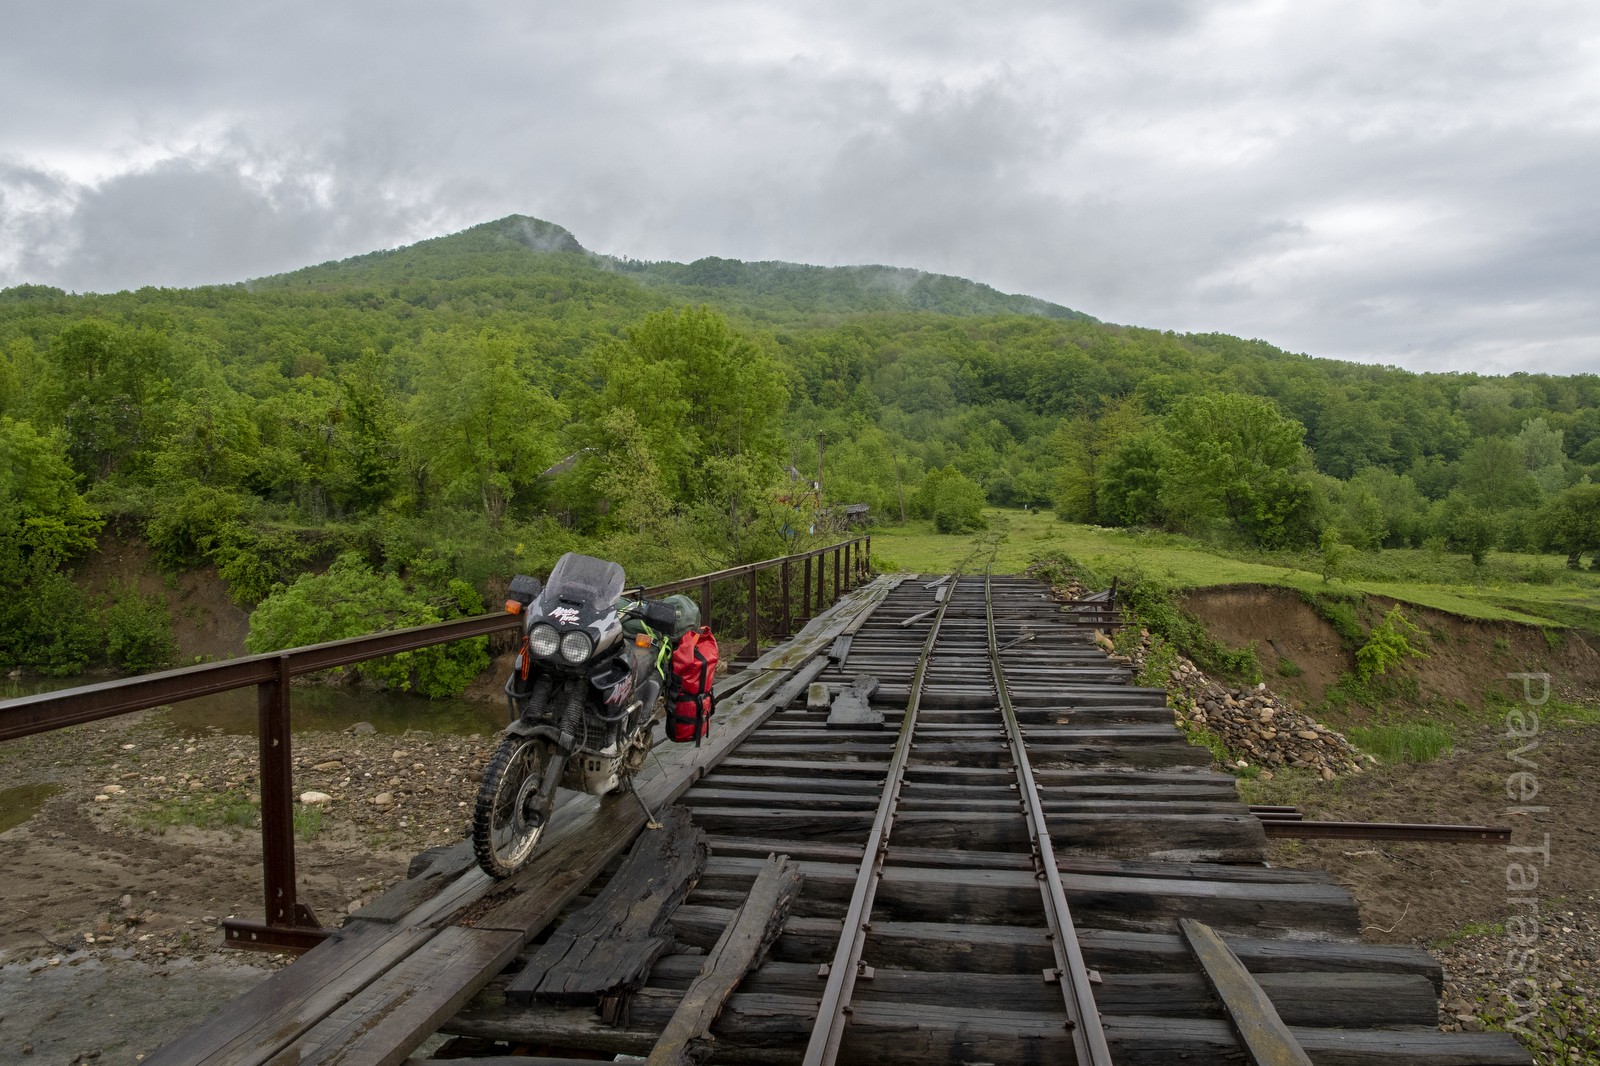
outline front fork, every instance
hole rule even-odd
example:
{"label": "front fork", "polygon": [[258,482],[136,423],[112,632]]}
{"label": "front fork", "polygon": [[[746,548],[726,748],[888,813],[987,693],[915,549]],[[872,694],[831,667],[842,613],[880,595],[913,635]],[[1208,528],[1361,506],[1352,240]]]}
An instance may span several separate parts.
{"label": "front fork", "polygon": [[[543,777],[533,802],[535,810],[540,813],[541,823],[545,822],[553,809],[555,794],[564,773],[565,766],[576,744],[576,732],[581,723],[586,697],[586,683],[580,679],[570,683],[566,701],[559,720],[558,734]],[[542,676],[536,684],[529,706],[529,712],[541,712],[550,692],[551,680]]]}

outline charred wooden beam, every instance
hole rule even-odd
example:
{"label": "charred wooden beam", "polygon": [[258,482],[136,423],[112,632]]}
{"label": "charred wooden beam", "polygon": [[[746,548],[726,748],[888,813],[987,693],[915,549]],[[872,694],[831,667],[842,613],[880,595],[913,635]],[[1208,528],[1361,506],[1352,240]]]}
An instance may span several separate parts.
{"label": "charred wooden beam", "polygon": [[751,968],[759,965],[781,931],[791,905],[805,881],[798,865],[784,856],[769,856],[745,901],[691,983],[649,1057],[649,1066],[698,1066],[711,1056],[714,1040],[709,1031],[729,997]]}
{"label": "charred wooden beam", "polygon": [[625,862],[594,902],[561,925],[505,990],[508,1000],[525,1005],[539,999],[571,1006],[600,1003],[605,1013],[615,1016],[626,1006],[626,997],[643,985],[655,960],[671,946],[670,923],[673,912],[698,881],[710,856],[703,831],[692,825],[687,809],[675,806],[662,815],[663,828],[641,834]]}

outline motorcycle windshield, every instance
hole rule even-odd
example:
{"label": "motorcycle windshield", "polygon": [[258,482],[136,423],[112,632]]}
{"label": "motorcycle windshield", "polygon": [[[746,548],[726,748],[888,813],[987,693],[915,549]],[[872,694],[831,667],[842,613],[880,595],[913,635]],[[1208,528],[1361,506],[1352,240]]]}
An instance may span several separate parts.
{"label": "motorcycle windshield", "polygon": [[619,564],[569,552],[562,556],[552,571],[539,600],[547,612],[560,600],[576,604],[588,604],[597,609],[609,608],[620,596],[625,580],[624,570]]}

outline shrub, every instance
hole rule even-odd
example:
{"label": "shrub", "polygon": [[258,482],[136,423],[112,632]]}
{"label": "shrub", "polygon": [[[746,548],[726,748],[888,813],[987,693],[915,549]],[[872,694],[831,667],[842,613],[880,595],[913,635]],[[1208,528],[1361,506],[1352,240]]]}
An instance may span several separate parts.
{"label": "shrub", "polygon": [[[1260,680],[1260,666],[1254,651],[1254,643],[1244,649],[1232,649],[1212,638],[1202,622],[1179,607],[1170,591],[1135,567],[1125,566],[1117,569],[1114,575],[1118,582],[1118,600],[1135,619],[1208,670],[1247,679],[1253,683]],[[1028,571],[1055,586],[1064,585],[1074,574],[1091,587],[1109,585],[1113,574],[1096,573],[1077,561],[1067,558],[1035,558]]]}
{"label": "shrub", "polygon": [[57,559],[49,552],[26,550],[26,535],[17,508],[0,497],[0,668],[26,667],[51,676],[75,675],[101,654],[100,614],[77,588],[59,569]]}
{"label": "shrub", "polygon": [[104,613],[106,655],[111,662],[126,672],[139,673],[160,669],[170,664],[178,652],[172,630],[172,621],[165,598],[156,592],[142,597],[132,582],[113,584],[111,604]]}
{"label": "shrub", "polygon": [[[480,597],[465,581],[443,579],[438,562],[419,561],[416,587],[408,588],[397,575],[375,573],[356,552],[342,553],[325,575],[303,575],[289,586],[278,585],[252,615],[246,645],[251,652],[260,653],[436,622],[484,610]],[[369,681],[436,697],[458,695],[489,663],[486,638],[478,637],[359,663],[354,670]]]}
{"label": "shrub", "polygon": [[222,543],[238,527],[242,504],[239,498],[230,492],[191,482],[177,495],[156,509],[146,526],[146,536],[164,567],[176,569],[200,564],[208,552]]}
{"label": "shrub", "polygon": [[217,543],[206,553],[218,563],[220,576],[228,582],[230,595],[240,606],[249,607],[267,598],[274,585],[299,572],[312,556],[312,549],[290,532],[262,533],[239,526],[224,529]]}
{"label": "shrub", "polygon": [[1320,540],[1320,547],[1322,554],[1322,575],[1324,583],[1343,575],[1346,570],[1352,551],[1351,547],[1341,542],[1336,531],[1330,528],[1323,533]]}
{"label": "shrub", "polygon": [[1537,560],[1527,571],[1525,575],[1526,582],[1533,585],[1550,585],[1554,583],[1557,576],[1557,570],[1545,564],[1544,560]]}
{"label": "shrub", "polygon": [[1407,658],[1427,658],[1423,652],[1411,646],[1407,638],[1421,631],[1405,617],[1399,605],[1395,604],[1382,623],[1374,627],[1367,642],[1356,653],[1360,678],[1363,683],[1370,681],[1374,676],[1385,673],[1389,667],[1399,665]]}
{"label": "shrub", "polygon": [[954,534],[988,528],[982,512],[986,499],[983,488],[951,467],[943,470],[930,471],[918,495],[923,498],[923,505],[931,515],[936,530],[941,533]]}

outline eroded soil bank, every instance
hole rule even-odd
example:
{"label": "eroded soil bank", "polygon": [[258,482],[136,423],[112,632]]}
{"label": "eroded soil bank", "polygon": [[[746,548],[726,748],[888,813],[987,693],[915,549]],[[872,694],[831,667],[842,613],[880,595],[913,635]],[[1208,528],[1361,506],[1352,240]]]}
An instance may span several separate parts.
{"label": "eroded soil bank", "polygon": [[[1240,783],[1248,802],[1299,805],[1308,819],[1512,826],[1512,847],[1459,844],[1281,840],[1272,844],[1272,863],[1330,871],[1360,901],[1365,941],[1421,944],[1439,957],[1447,977],[1442,1028],[1517,1028],[1539,1062],[1591,1061],[1600,1054],[1592,1006],[1600,986],[1600,724],[1600,657],[1579,633],[1550,633],[1512,623],[1475,621],[1405,604],[1405,613],[1420,627],[1427,658],[1410,660],[1403,674],[1416,684],[1393,685],[1382,699],[1352,698],[1353,647],[1296,592],[1259,585],[1199,590],[1186,597],[1184,607],[1206,623],[1212,636],[1236,648],[1253,642],[1269,688],[1289,696],[1333,729],[1346,730],[1388,722],[1425,722],[1449,729],[1451,749],[1437,760],[1372,766],[1363,774],[1326,781],[1294,771]],[[1532,708],[1517,673],[1550,673],[1550,699]],[[1508,740],[1506,715],[1514,710],[1535,736]],[[1364,608],[1369,626],[1393,604],[1375,597]],[[1536,877],[1535,888],[1512,887],[1511,866],[1519,883]],[[1278,667],[1286,661],[1304,672],[1288,677]],[[1533,699],[1544,697],[1542,681],[1528,685]],[[1504,994],[1515,987],[1524,1003],[1509,1002]]]}
{"label": "eroded soil bank", "polygon": [[[1421,630],[1426,659],[1409,659],[1405,673],[1415,676],[1419,685],[1418,705],[1464,703],[1471,709],[1482,709],[1486,694],[1507,694],[1506,673],[1550,671],[1560,692],[1575,695],[1600,691],[1600,656],[1581,633],[1571,630],[1544,630],[1515,623],[1473,620],[1406,603],[1401,610]],[[1234,585],[1196,590],[1183,597],[1181,607],[1203,621],[1212,637],[1236,649],[1252,645],[1271,689],[1298,697],[1316,710],[1341,677],[1356,670],[1354,647],[1295,590],[1258,585]],[[1369,627],[1395,604],[1391,599],[1370,596],[1362,612]],[[1358,710],[1339,726],[1363,724],[1367,716]],[[1285,677],[1297,667],[1303,674]]]}

